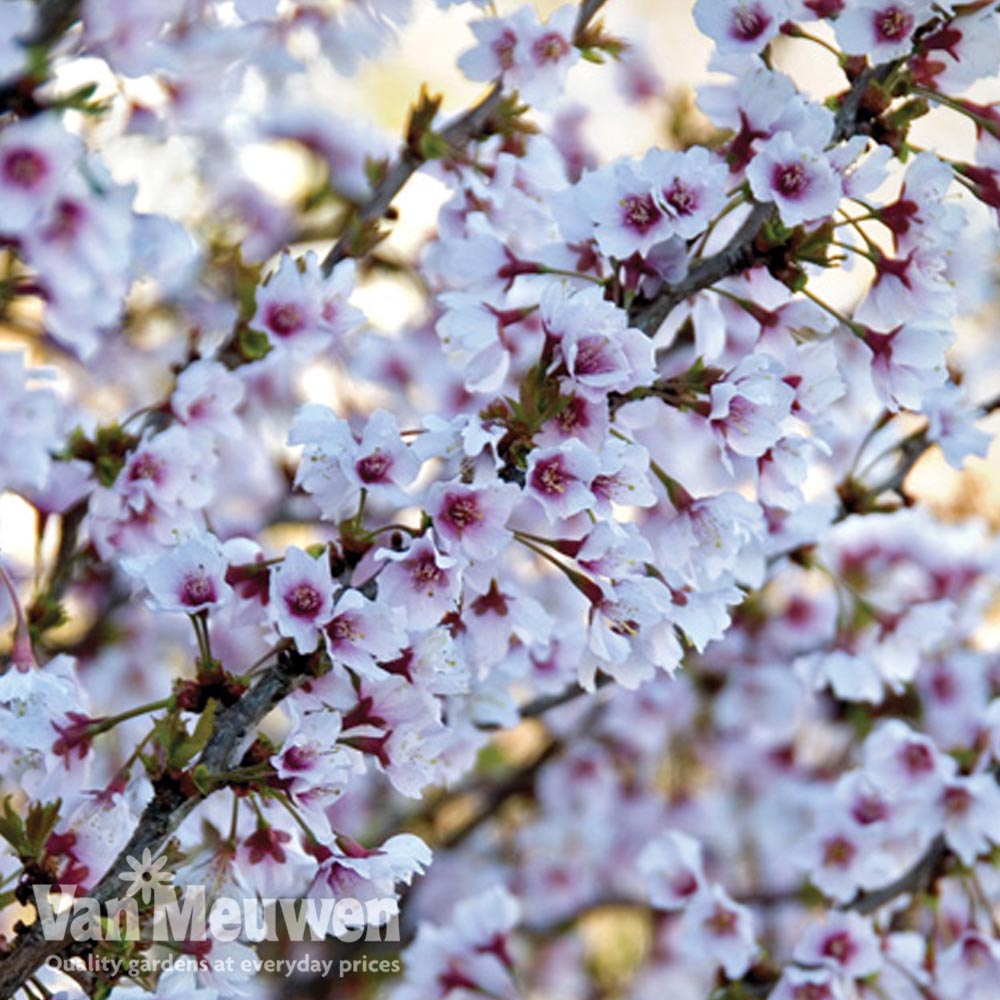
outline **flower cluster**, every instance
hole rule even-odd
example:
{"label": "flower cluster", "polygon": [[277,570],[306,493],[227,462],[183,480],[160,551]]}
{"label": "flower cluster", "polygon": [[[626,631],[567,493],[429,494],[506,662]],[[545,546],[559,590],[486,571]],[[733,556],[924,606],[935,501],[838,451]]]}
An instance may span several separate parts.
{"label": "flower cluster", "polygon": [[[177,927],[166,951],[196,957],[195,971],[64,973],[48,956],[155,958],[150,908],[139,911],[140,938],[100,947],[43,943],[23,917],[39,889],[108,901],[137,849],[167,857],[183,898],[378,902],[315,949],[347,960],[347,992],[407,1000],[593,996],[609,985],[630,999],[762,996],[783,1000],[993,998],[1000,969],[1000,661],[995,624],[1000,544],[969,459],[988,455],[1000,357],[992,337],[1000,190],[1000,20],[997,5],[863,0],[699,0],[677,28],[708,36],[714,75],[690,100],[658,80],[653,57],[625,37],[627,0],[507,12],[392,0],[174,0],[69,4],[13,0],[0,10],[0,619],[12,628],[11,661],[0,675],[0,994],[20,999],[278,997],[252,956],[253,937],[213,925],[202,940]],[[430,24],[473,33],[457,67],[487,91],[468,111],[448,118],[426,87],[410,109],[400,142],[328,101],[332,79],[357,109],[393,37],[416,38]],[[572,101],[615,62],[626,101],[672,123],[653,148],[616,157],[613,122]],[[351,948],[394,927],[407,938],[401,978],[365,984]],[[965,478],[958,503],[919,485],[922,470]],[[816,79],[795,79],[810,55],[826,61]],[[295,996],[330,991],[302,974]],[[416,173],[429,197],[399,195]],[[620,931],[635,947],[600,951]]]}

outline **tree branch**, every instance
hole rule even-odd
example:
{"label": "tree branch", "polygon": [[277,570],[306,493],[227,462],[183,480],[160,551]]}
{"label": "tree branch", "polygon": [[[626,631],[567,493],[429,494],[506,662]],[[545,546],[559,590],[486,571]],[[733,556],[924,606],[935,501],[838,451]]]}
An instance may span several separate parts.
{"label": "tree branch", "polygon": [[775,210],[772,203],[756,204],[728,244],[714,255],[696,261],[679,283],[667,285],[651,300],[635,309],[631,316],[632,325],[652,337],[675,307],[692,295],[709,287],[722,279],[742,272],[750,266],[755,256],[754,244],[762,228],[771,218]]}
{"label": "tree branch", "polygon": [[[935,442],[930,440],[927,427],[906,436],[882,456],[879,461],[895,449],[899,454],[895,467],[890,475],[880,483],[869,488],[849,476],[837,487],[841,506],[834,521],[841,521],[852,514],[871,512],[882,494],[892,490],[905,499],[904,488],[906,480],[924,454],[934,446]],[[975,408],[985,417],[1000,409],[1000,394]]]}
{"label": "tree branch", "polygon": [[30,46],[51,45],[74,24],[81,14],[82,0],[44,0],[38,6],[34,28],[25,40]]}
{"label": "tree branch", "polygon": [[[322,262],[323,274],[329,274],[340,261],[351,255],[351,246],[357,226],[372,224],[383,218],[395,197],[412,176],[426,161],[408,148],[403,148],[399,156],[376,186],[370,199],[362,205]],[[486,126],[500,105],[503,95],[501,84],[497,81],[478,103],[463,113],[440,132],[440,137],[451,147],[458,149],[483,134]]]}
{"label": "tree branch", "polygon": [[880,888],[861,893],[842,908],[865,915],[869,915],[888,903],[905,894],[919,893],[927,890],[941,871],[942,867],[950,856],[950,852],[945,843],[943,836],[939,834],[931,843],[922,856],[905,872],[892,882]]}
{"label": "tree branch", "polygon": [[592,20],[605,4],[608,0],[583,0],[580,4],[577,18],[574,29],[574,37],[576,41],[580,40]]}
{"label": "tree branch", "polygon": [[[713,255],[695,261],[685,276],[675,284],[667,284],[650,301],[638,304],[631,312],[631,324],[652,337],[677,305],[694,294],[707,288],[724,278],[739,274],[751,265],[755,257],[755,243],[763,228],[775,214],[774,204],[753,202],[750,213],[726,246]],[[836,115],[831,138],[831,146],[860,132],[862,107],[866,91],[871,83],[885,83],[901,62],[897,60],[864,70],[853,82]]]}
{"label": "tree branch", "polygon": [[[214,777],[234,767],[244,752],[247,736],[252,737],[260,721],[289,694],[301,679],[308,675],[307,658],[295,653],[286,653],[236,703],[219,713],[214,730],[198,761]],[[180,824],[205,796],[192,794],[170,779],[161,779],[154,784],[154,794],[127,843],[88,895],[103,903],[117,896],[121,887],[118,873],[127,869],[126,858],[140,856],[146,848],[156,856]],[[11,997],[47,959],[79,946],[70,940],[46,941],[39,921],[21,933],[8,953],[0,959],[0,997]]]}
{"label": "tree branch", "polygon": [[[25,47],[45,48],[54,45],[79,17],[81,12],[82,0],[43,0],[37,6],[34,23],[30,32],[21,38]],[[16,78],[0,85],[0,116],[9,113],[20,118],[40,113],[43,106],[33,96],[34,89],[42,82],[29,73],[20,78]]]}
{"label": "tree branch", "polygon": [[[340,261],[352,255],[351,246],[358,228],[375,223],[385,216],[397,194],[426,161],[404,146],[398,157],[375,187],[371,197],[357,211],[324,259],[321,266],[324,274],[329,274]],[[457,150],[477,139],[485,137],[490,122],[504,99],[502,80],[496,80],[481,100],[456,118],[438,133],[447,146]],[[578,41],[598,11],[606,4],[607,0],[581,0],[574,30],[574,40]]]}

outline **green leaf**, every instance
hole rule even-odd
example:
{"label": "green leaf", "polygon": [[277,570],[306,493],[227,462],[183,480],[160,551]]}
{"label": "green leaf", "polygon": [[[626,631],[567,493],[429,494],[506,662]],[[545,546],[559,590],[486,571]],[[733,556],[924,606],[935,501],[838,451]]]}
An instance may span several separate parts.
{"label": "green leaf", "polygon": [[443,95],[430,95],[425,84],[421,87],[421,91],[417,102],[411,107],[410,114],[406,129],[406,144],[411,153],[421,158],[425,158],[424,147],[431,130],[432,123],[438,112],[443,101]]}
{"label": "green leaf", "polygon": [[62,803],[59,799],[50,803],[32,803],[24,820],[11,804],[12,796],[4,798],[2,815],[0,815],[0,836],[9,843],[19,858],[26,863],[36,861],[44,855],[46,842],[57,824]]}
{"label": "green leaf", "polygon": [[264,333],[246,328],[241,330],[238,336],[238,345],[241,355],[248,361],[255,361],[263,358],[271,351],[271,346],[267,337]]}
{"label": "green leaf", "polygon": [[53,802],[47,803],[35,803],[29,810],[25,826],[26,837],[34,857],[39,857],[44,853],[45,845],[58,822],[62,803],[60,798]]}
{"label": "green leaf", "polygon": [[213,732],[217,702],[211,698],[201,714],[196,725],[194,732],[191,736],[176,743],[170,756],[170,763],[177,768],[183,768],[199,753],[204,749]]}
{"label": "green leaf", "polygon": [[389,168],[389,160],[385,158],[374,159],[370,157],[366,157],[364,168],[366,177],[371,188],[374,189],[383,179],[387,173]]}
{"label": "green leaf", "polygon": [[477,773],[489,774],[501,770],[509,764],[508,757],[499,745],[490,742],[480,750],[476,762],[476,769]]}
{"label": "green leaf", "polygon": [[421,158],[425,160],[434,160],[446,156],[449,151],[449,145],[438,133],[431,131],[427,131],[420,137],[419,144],[419,150]]}
{"label": "green leaf", "polygon": [[30,847],[21,818],[13,808],[11,804],[12,796],[7,796],[3,802],[3,812],[0,816],[0,837],[7,841],[19,857],[24,857],[30,854]]}
{"label": "green leaf", "polygon": [[43,80],[47,78],[49,74],[49,55],[48,48],[43,45],[33,45],[28,48],[28,75],[35,80]]}
{"label": "green leaf", "polygon": [[199,764],[191,771],[191,777],[194,784],[198,791],[207,796],[211,793],[214,785],[214,780],[212,775],[208,768],[203,764]]}
{"label": "green leaf", "polygon": [[100,456],[95,463],[95,472],[101,485],[108,487],[112,486],[116,479],[122,467],[121,461],[110,456]]}

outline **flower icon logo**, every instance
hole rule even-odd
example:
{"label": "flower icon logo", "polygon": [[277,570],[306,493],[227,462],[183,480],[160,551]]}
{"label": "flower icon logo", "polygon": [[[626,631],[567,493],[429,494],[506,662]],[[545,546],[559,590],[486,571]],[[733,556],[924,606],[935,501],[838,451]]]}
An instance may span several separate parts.
{"label": "flower icon logo", "polygon": [[131,897],[138,894],[144,904],[149,903],[151,898],[158,902],[165,897],[174,898],[174,889],[172,885],[173,874],[163,869],[167,859],[163,856],[153,859],[150,851],[147,847],[142,854],[141,860],[128,856],[126,861],[132,871],[119,873],[119,880],[130,884],[126,892],[126,897]]}

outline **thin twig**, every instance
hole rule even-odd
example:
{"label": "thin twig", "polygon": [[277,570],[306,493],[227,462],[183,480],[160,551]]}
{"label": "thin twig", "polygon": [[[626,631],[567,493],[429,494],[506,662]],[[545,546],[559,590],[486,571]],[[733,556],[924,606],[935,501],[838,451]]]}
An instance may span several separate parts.
{"label": "thin twig", "polygon": [[[351,246],[357,226],[374,223],[383,218],[396,196],[413,175],[426,161],[404,146],[396,160],[377,184],[370,199],[362,205],[322,262],[322,271],[328,275],[340,261],[351,255]],[[479,102],[458,117],[441,131],[440,136],[450,147],[458,149],[482,134],[488,123],[499,107],[503,96],[501,84],[497,81]]]}
{"label": "thin twig", "polygon": [[[351,246],[358,227],[376,223],[385,216],[395,198],[404,186],[426,161],[409,148],[404,146],[381,180],[377,183],[371,196],[357,211],[322,262],[322,271],[328,275],[338,263],[351,255]],[[439,136],[450,149],[460,150],[469,143],[486,136],[491,121],[504,99],[502,80],[496,80],[481,100],[461,114],[439,132]],[[598,11],[606,4],[607,0],[582,0],[574,30],[574,41],[579,40]]]}
{"label": "thin twig", "polygon": [[[632,325],[653,337],[673,309],[687,298],[725,278],[741,273],[751,265],[755,256],[755,243],[762,230],[776,213],[772,203],[753,203],[750,212],[725,247],[713,255],[696,261],[684,277],[674,284],[666,284],[649,302],[638,302],[630,313]],[[860,132],[862,104],[870,83],[884,83],[895,71],[900,63],[897,59],[863,71],[852,84],[837,113],[831,137],[831,146]]]}
{"label": "thin twig", "polygon": [[[234,704],[220,712],[213,732],[198,762],[212,777],[221,774],[238,763],[248,739],[252,739],[261,720],[289,694],[305,674],[303,658],[289,652],[270,669]],[[169,837],[202,799],[181,788],[173,781],[161,780],[154,784],[154,795],[146,806],[132,836],[88,895],[102,903],[114,897],[121,889],[119,873],[127,868],[126,858],[140,856],[146,848],[154,855],[160,852]],[[0,997],[12,997],[42,964],[54,955],[60,955],[76,943],[66,940],[47,941],[43,935],[40,922],[36,922],[15,939],[9,952],[0,959]]]}

